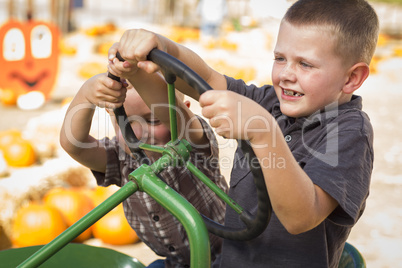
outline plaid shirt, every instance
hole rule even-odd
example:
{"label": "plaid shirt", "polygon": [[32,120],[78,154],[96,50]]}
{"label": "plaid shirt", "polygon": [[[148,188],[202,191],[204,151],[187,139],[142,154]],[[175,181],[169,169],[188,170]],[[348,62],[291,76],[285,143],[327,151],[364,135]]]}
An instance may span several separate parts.
{"label": "plaid shirt", "polygon": [[[167,257],[165,263],[166,267],[190,267],[190,253],[189,242],[184,228],[181,223],[146,193],[138,191],[123,202],[124,211],[128,222],[143,242],[147,244],[156,254]],[[223,224],[224,220],[225,204],[203,183],[184,167],[170,167],[159,173],[158,177],[183,196],[201,213],[219,223]],[[141,165],[141,161],[135,160],[121,149],[115,137],[111,140],[105,137],[102,141],[107,151],[107,162],[106,173],[92,171],[99,185],[106,186],[113,184],[121,186],[127,183],[129,174]],[[220,173],[218,162],[218,150],[216,138],[208,124],[203,119],[199,118],[210,144],[210,155],[203,154],[196,150],[191,151],[190,161],[195,165],[218,186],[226,192],[228,187],[224,178]],[[212,262],[221,251],[222,239],[210,233],[211,253]]]}

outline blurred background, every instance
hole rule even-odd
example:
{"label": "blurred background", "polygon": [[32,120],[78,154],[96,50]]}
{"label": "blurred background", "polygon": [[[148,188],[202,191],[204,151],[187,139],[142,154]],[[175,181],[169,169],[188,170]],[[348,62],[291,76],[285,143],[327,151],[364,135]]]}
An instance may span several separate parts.
{"label": "blurred background", "polygon": [[[271,83],[270,73],[273,60],[272,52],[281,18],[293,1],[289,0],[266,1],[262,0],[239,0],[211,1],[210,6],[203,7],[200,0],[14,0],[0,0],[0,204],[0,250],[16,247],[47,243],[59,233],[81,217],[115,191],[116,187],[98,188],[90,172],[66,155],[59,146],[58,137],[67,106],[81,86],[89,77],[107,70],[107,51],[114,42],[118,42],[125,30],[133,28],[143,28],[155,31],[189,47],[198,53],[213,67],[223,73],[259,85]],[[376,154],[371,193],[367,203],[366,211],[351,233],[350,240],[363,254],[369,267],[401,267],[402,233],[402,211],[399,207],[402,203],[402,133],[399,101],[402,95],[402,0],[370,1],[380,18],[381,31],[375,56],[370,67],[371,75],[356,93],[363,96],[363,108],[370,116],[375,132],[375,150]],[[123,212],[118,208],[114,216],[121,221],[120,228],[113,227],[105,221],[95,225],[75,242],[112,248],[138,258],[147,265],[157,257],[126,227]],[[102,109],[97,109],[90,134],[98,138],[114,135],[107,113]],[[229,179],[230,165],[236,142],[219,138],[222,173]],[[194,112],[199,113],[198,104],[190,99]],[[26,219],[31,213],[37,220],[33,223]],[[38,230],[37,235],[32,231],[25,235],[23,230]],[[48,220],[42,213],[50,214],[53,220]],[[63,207],[60,203],[71,204]]]}

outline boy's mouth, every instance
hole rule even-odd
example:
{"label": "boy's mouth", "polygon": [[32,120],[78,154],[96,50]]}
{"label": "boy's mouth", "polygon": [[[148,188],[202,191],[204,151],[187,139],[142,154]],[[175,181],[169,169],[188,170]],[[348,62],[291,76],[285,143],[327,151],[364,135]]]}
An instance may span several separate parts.
{"label": "boy's mouth", "polygon": [[283,93],[285,96],[300,97],[304,96],[304,94],[294,91],[285,89],[283,89]]}

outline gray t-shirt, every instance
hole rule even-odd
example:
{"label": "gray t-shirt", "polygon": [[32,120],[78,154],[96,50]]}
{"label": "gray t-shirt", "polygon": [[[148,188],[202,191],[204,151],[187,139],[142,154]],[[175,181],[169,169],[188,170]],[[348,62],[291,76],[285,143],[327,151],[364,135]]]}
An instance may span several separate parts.
{"label": "gray t-shirt", "polygon": [[[315,114],[307,118],[289,118],[281,113],[278,99],[272,86],[264,86],[260,88],[252,85],[248,86],[242,81],[227,77],[228,89],[251,98],[265,108],[275,117],[292,152],[297,161],[313,182],[337,200],[339,205],[328,218],[315,228],[307,232],[297,235],[289,234],[280,222],[274,213],[266,230],[258,237],[250,241],[243,242],[224,240],[221,256],[216,260],[214,267],[337,267],[346,240],[353,226],[362,214],[369,191],[370,179],[373,166],[373,131],[367,115],[362,110],[362,98],[354,95],[351,101],[338,107],[327,107],[326,111]],[[234,164],[231,175],[229,195],[245,209],[252,212],[256,211],[256,191],[251,174],[242,151],[238,149],[235,155]],[[225,225],[238,228],[244,226],[235,211],[228,207],[225,216]],[[265,165],[269,165],[273,168],[283,168],[284,164],[279,157],[272,155],[267,157]]]}

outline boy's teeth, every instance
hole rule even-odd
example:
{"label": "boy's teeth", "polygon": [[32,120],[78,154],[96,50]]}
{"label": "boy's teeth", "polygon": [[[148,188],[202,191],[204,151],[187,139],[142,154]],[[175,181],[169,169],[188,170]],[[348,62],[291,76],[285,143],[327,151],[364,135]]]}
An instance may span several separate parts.
{"label": "boy's teeth", "polygon": [[284,94],[288,96],[295,96],[297,97],[302,96],[304,95],[290,90],[284,90]]}
{"label": "boy's teeth", "polygon": [[289,96],[293,96],[293,92],[288,90],[284,90],[284,94]]}

